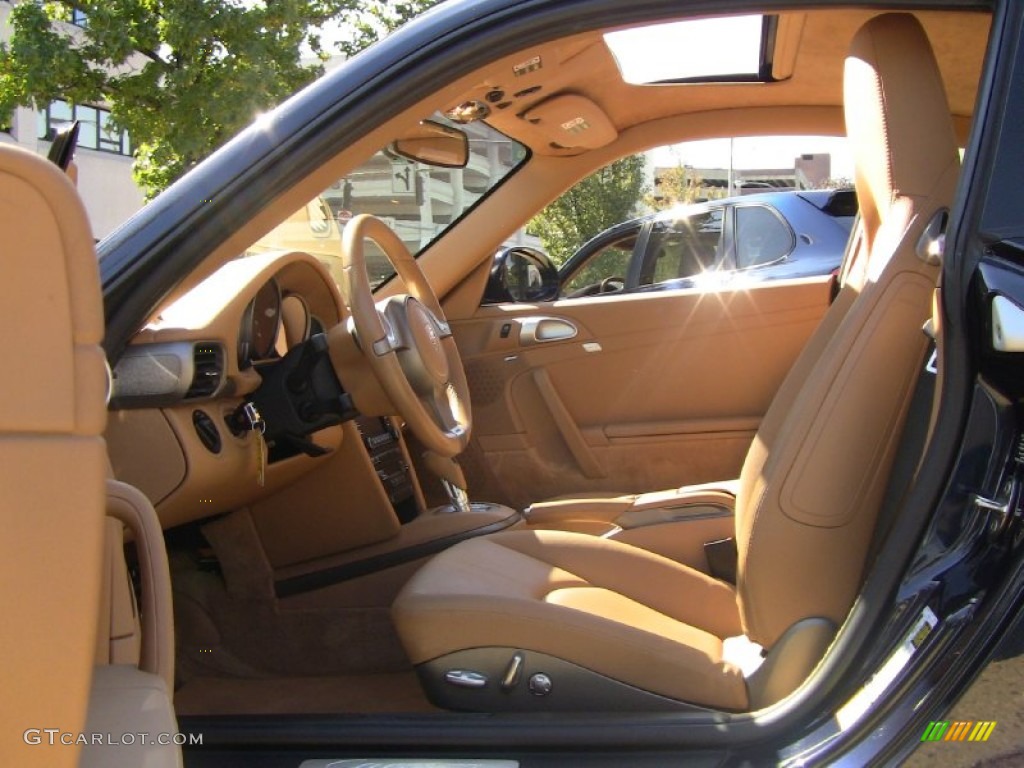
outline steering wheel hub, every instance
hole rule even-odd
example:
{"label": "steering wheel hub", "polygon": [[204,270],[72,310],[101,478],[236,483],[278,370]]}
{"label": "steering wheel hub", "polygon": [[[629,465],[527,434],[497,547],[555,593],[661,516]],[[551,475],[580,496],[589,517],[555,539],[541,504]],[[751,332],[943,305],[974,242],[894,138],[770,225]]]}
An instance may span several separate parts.
{"label": "steering wheel hub", "polygon": [[442,385],[448,383],[450,370],[447,358],[441,342],[441,332],[433,315],[423,304],[411,296],[406,302],[405,312],[409,330],[410,348],[423,371],[433,384]]}

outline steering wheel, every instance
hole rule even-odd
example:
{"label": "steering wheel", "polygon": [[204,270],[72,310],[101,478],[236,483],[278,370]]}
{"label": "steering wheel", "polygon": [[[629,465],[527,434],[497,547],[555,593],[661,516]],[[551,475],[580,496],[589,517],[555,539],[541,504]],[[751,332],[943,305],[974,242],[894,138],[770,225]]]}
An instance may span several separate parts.
{"label": "steering wheel", "polygon": [[611,293],[615,293],[624,290],[625,286],[625,279],[615,276],[610,276],[603,279],[598,283],[589,284],[566,295],[566,298],[580,298]]}
{"label": "steering wheel", "polygon": [[622,277],[610,276],[605,278],[600,282],[599,287],[598,294],[618,292],[624,289],[625,285],[625,281]]}
{"label": "steering wheel", "polygon": [[[378,218],[364,213],[353,218],[343,229],[341,293],[349,309],[357,341],[362,352],[391,402],[426,448],[445,457],[454,457],[467,447],[471,430],[471,412],[468,386],[460,356],[450,329],[437,298],[416,261],[396,234]],[[375,304],[367,272],[364,245],[365,238],[374,241],[384,253],[409,291]]]}

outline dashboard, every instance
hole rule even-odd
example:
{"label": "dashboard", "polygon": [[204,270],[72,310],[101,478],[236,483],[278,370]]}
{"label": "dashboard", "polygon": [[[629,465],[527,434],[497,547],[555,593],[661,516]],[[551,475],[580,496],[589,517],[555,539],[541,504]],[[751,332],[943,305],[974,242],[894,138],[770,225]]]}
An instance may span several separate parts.
{"label": "dashboard", "polygon": [[172,405],[183,400],[226,394],[247,394],[260,385],[259,364],[281,359],[290,349],[340,322],[344,314],[343,303],[331,276],[315,258],[299,251],[241,258],[227,264],[167,308],[139,332],[114,369],[113,408]]}
{"label": "dashboard", "polygon": [[297,251],[243,257],[228,263],[164,310],[137,334],[115,368],[106,440],[116,476],[139,487],[154,503],[165,528],[253,503],[312,471],[342,444],[343,434],[356,428],[335,423],[312,432],[302,450],[287,450],[269,440],[267,444],[240,420],[239,411],[290,351],[340,323],[347,313],[333,278],[314,256]]}

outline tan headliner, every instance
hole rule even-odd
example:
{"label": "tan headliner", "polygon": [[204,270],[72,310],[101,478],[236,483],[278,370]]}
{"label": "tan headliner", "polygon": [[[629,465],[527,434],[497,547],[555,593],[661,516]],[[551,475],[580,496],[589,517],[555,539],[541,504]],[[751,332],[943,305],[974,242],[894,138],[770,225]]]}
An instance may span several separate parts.
{"label": "tan headliner", "polygon": [[[582,34],[534,48],[501,60],[478,75],[477,85],[447,106],[469,99],[486,100],[486,93],[498,88],[506,93],[510,106],[493,112],[487,122],[541,154],[568,154],[576,151],[550,148],[548,136],[520,116],[555,93],[569,92],[586,96],[603,110],[619,131],[654,120],[734,109],[738,104],[746,108],[819,107],[842,108],[842,75],[845,52],[854,34],[875,12],[851,10],[780,14],[777,38],[774,75],[785,79],[769,83],[695,84],[641,86],[625,84],[600,32]],[[966,117],[971,115],[985,47],[971,44],[987,35],[990,16],[975,12],[922,12],[916,14],[923,24],[938,58],[953,116]],[[538,54],[545,63],[542,69],[516,78],[512,73],[513,65]],[[537,86],[541,89],[515,100],[507,95]],[[775,132],[768,121],[756,127],[761,134]],[[750,126],[738,133],[751,133]]]}

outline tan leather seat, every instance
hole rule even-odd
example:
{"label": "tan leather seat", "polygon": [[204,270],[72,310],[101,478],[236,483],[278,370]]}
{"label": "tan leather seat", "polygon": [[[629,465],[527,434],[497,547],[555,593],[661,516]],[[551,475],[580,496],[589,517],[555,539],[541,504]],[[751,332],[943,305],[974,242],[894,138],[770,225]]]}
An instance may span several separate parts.
{"label": "tan leather seat", "polygon": [[23,735],[28,729],[59,728],[62,732],[81,733],[85,724],[99,603],[104,517],[105,446],[101,437],[105,421],[105,362],[99,345],[103,330],[103,313],[96,258],[88,222],[72,185],[57,168],[29,152],[0,144],[0,229],[4,236],[3,277],[0,281],[0,329],[4,351],[4,375],[0,387],[0,508],[3,530],[0,546],[0,584],[4,585],[4,630],[0,635],[4,695],[0,699],[0,719],[7,735],[0,742],[0,765],[77,766],[78,747],[31,743],[38,734]]}
{"label": "tan leather seat", "polygon": [[[848,612],[860,586],[868,548],[906,412],[927,344],[920,327],[928,317],[938,269],[917,256],[916,246],[925,226],[951,204],[958,173],[958,152],[942,82],[924,31],[912,15],[890,14],[873,18],[854,37],[844,73],[847,128],[854,153],[867,256],[863,279],[849,282],[781,387],[754,440],[742,470],[736,506],[738,573],[736,590],[694,570],[634,547],[581,534],[549,531],[510,532],[462,543],[435,557],[412,578],[392,607],[396,626],[429,694],[441,706],[474,710],[668,708],[690,705],[736,710],[765,706],[792,691],[812,670]],[[744,676],[726,638],[742,635],[768,652],[759,670]]]}
{"label": "tan leather seat", "polygon": [[[3,525],[0,553],[0,581],[4,586],[4,632],[0,633],[4,694],[0,699],[0,721],[6,725],[6,738],[0,741],[0,765],[23,766],[134,765],[173,766],[182,764],[177,745],[161,746],[81,745],[95,735],[175,732],[176,725],[168,691],[173,677],[173,638],[170,633],[169,602],[143,620],[144,627],[159,625],[166,631],[139,640],[123,554],[123,524],[105,521],[105,509],[120,519],[136,519],[125,508],[134,504],[144,507],[157,550],[155,564],[149,552],[139,554],[145,570],[168,580],[148,591],[163,589],[169,601],[169,579],[161,532],[151,505],[137,492],[106,481],[108,466],[104,441],[106,372],[101,342],[104,325],[97,259],[88,220],[74,187],[56,166],[22,149],[0,144],[0,227],[5,239],[3,278],[0,282],[0,313],[6,373],[0,388],[0,509]],[[149,673],[134,667],[140,653]]]}

